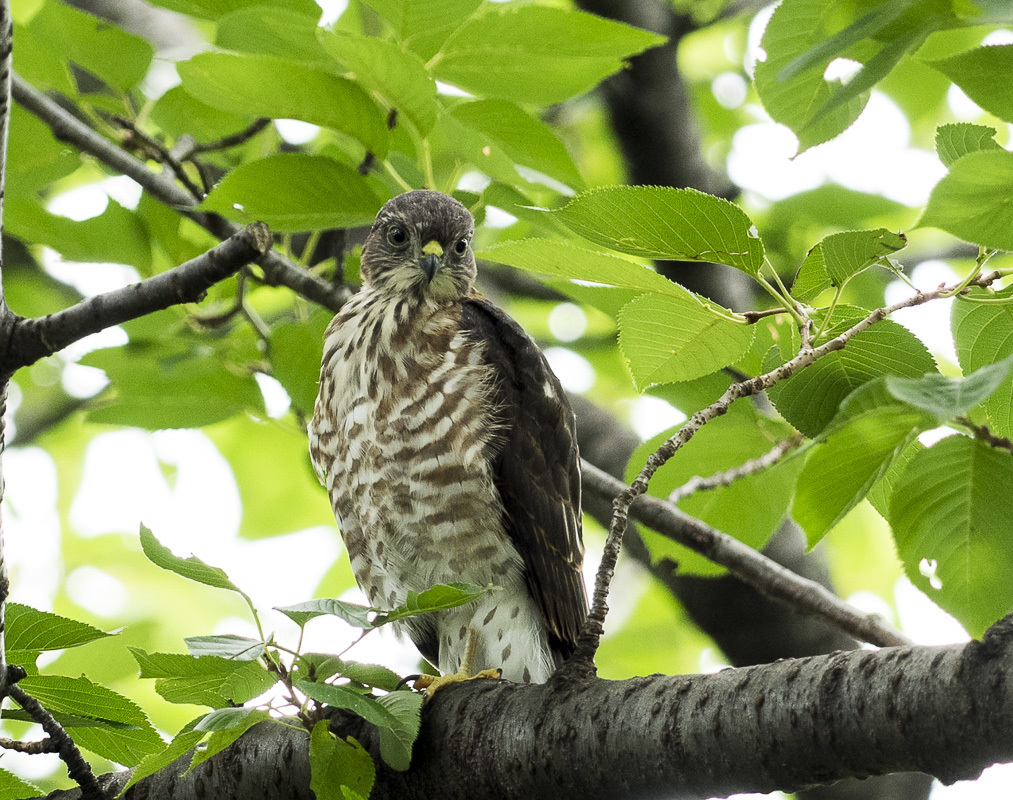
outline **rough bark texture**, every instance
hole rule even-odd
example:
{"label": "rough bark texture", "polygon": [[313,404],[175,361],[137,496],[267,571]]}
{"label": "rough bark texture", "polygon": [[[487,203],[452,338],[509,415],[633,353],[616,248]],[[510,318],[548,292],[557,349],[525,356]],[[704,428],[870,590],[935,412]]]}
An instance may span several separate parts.
{"label": "rough bark texture", "polygon": [[[1013,618],[996,625],[982,642],[946,647],[912,647],[838,653],[695,676],[653,676],[622,681],[574,680],[564,672],[545,685],[520,685],[497,681],[477,681],[446,688],[426,708],[410,771],[399,773],[380,766],[372,800],[427,798],[639,798],[660,797],[703,798],[747,791],[795,791],[815,784],[901,771],[928,771],[947,783],[974,777],[993,762],[1013,760]],[[125,798],[307,797],[306,734],[263,723],[228,750],[181,777],[170,768],[137,784]],[[374,728],[343,715],[332,726],[340,735],[353,735],[375,754],[378,748]],[[74,797],[73,791],[50,797]]]}

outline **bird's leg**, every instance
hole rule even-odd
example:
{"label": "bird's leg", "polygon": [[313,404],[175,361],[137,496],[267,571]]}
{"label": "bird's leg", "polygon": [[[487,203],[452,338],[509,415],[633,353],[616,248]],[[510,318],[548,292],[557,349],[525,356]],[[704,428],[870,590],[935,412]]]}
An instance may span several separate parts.
{"label": "bird's leg", "polygon": [[414,681],[415,689],[425,689],[425,702],[429,701],[437,691],[447,685],[477,678],[492,678],[497,679],[502,676],[502,669],[486,669],[472,674],[472,666],[478,647],[479,635],[478,630],[472,627],[468,631],[468,638],[466,644],[465,651],[457,672],[439,676],[422,675]]}

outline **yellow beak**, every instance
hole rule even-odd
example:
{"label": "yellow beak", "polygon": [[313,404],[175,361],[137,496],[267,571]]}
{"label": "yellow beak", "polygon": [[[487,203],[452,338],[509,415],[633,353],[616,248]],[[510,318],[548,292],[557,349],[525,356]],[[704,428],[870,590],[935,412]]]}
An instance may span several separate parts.
{"label": "yellow beak", "polygon": [[422,249],[422,254],[434,255],[438,258],[442,258],[444,252],[440,243],[435,240],[431,240],[424,245]]}

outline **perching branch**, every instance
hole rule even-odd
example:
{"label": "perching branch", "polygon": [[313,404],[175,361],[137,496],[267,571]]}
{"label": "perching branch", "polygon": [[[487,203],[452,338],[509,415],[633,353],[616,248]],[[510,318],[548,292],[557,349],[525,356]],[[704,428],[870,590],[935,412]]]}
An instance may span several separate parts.
{"label": "perching branch", "polygon": [[67,309],[42,317],[28,319],[15,316],[5,357],[0,362],[0,375],[10,376],[19,368],[33,363],[88,335],[117,324],[185,302],[196,302],[203,298],[208,288],[231,275],[247,264],[263,255],[271,246],[271,234],[265,223],[257,222],[249,225],[207,252],[185,263],[153,277],[117,290],[86,299]]}
{"label": "perching branch", "polygon": [[[239,231],[241,227],[217,214],[196,210],[196,201],[189,192],[176,184],[169,172],[155,173],[142,162],[102,136],[14,73],[13,78],[13,97],[26,109],[48,125],[56,137],[95,157],[112,169],[133,179],[154,197],[195,222],[219,238],[226,239]],[[258,262],[264,272],[265,280],[272,285],[282,285],[332,311],[340,309],[350,293],[347,289],[332,284],[303,269],[272,249],[263,255]]]}
{"label": "perching branch", "polygon": [[[670,438],[650,456],[635,480],[614,498],[613,515],[596,579],[591,608],[583,626],[574,653],[560,670],[593,671],[593,658],[604,630],[604,621],[608,611],[607,598],[626,527],[632,502],[646,493],[653,475],[708,422],[724,414],[735,400],[757,394],[790,377],[829,353],[841,350],[857,335],[900,309],[917,306],[934,299],[951,296],[961,289],[956,286],[944,286],[930,292],[919,292],[895,304],[877,309],[842,333],[817,347],[803,347],[797,355],[772,371],[730,385],[718,400],[696,413]],[[992,272],[963,285],[987,286],[1000,277],[1000,273]]]}
{"label": "perching branch", "polygon": [[[859,640],[883,647],[910,644],[910,640],[879,617],[865,614],[842,600],[821,584],[800,576],[731,536],[713,528],[687,514],[670,502],[642,494],[630,506],[630,516],[676,542],[729,569],[731,573],[766,597],[784,603],[800,614],[819,616]],[[616,497],[629,487],[592,464],[582,461],[582,486],[601,496]]]}

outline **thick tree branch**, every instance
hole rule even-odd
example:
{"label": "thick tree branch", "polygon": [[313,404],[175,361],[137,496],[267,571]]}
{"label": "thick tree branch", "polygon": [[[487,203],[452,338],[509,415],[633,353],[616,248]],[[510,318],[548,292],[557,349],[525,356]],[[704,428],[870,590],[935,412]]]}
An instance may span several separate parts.
{"label": "thick tree branch", "polygon": [[19,368],[33,363],[88,335],[120,323],[181,303],[200,301],[209,288],[265,253],[271,247],[271,234],[264,222],[251,224],[217,246],[192,260],[153,277],[117,290],[86,299],[67,309],[39,318],[16,318],[5,356],[0,363],[0,374],[11,375]]}
{"label": "thick tree branch", "polygon": [[[378,758],[378,776],[370,799],[458,798],[583,800],[588,797],[631,798],[653,797],[703,798],[747,791],[794,791],[847,778],[911,771],[928,772],[946,783],[973,778],[993,763],[1013,760],[1013,618],[996,624],[982,641],[958,646],[889,648],[877,652],[853,651],[695,676],[654,676],[620,681],[555,679],[541,686],[488,680],[462,683],[442,690],[424,710],[422,727],[408,772],[393,772],[379,761],[376,729],[359,719],[339,711],[331,727],[341,736],[353,736]],[[307,798],[306,733],[263,722],[230,748],[183,776],[186,759],[140,782],[126,797],[173,798],[240,796],[247,798]]]}
{"label": "thick tree branch", "polygon": [[[195,222],[219,238],[226,239],[240,230],[240,226],[214,213],[203,212],[196,209],[197,201],[191,194],[175,183],[169,172],[155,173],[142,162],[102,136],[15,74],[13,78],[13,97],[26,109],[48,125],[56,137],[95,157],[108,167],[133,179],[154,197]],[[274,250],[270,250],[258,260],[268,283],[286,287],[332,311],[337,311],[348,297],[348,290],[325,281],[295,264]]]}

